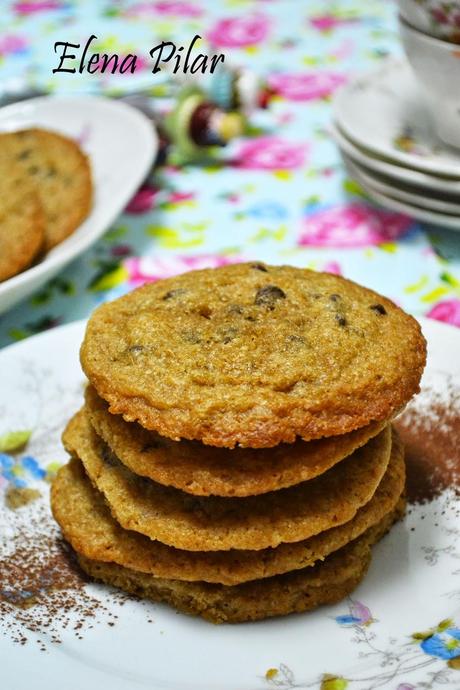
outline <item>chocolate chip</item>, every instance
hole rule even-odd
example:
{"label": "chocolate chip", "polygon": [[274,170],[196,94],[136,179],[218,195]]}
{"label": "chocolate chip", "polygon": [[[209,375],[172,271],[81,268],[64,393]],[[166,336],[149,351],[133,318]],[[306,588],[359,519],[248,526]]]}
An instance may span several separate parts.
{"label": "chocolate chip", "polygon": [[253,316],[249,315],[250,316],[246,316],[245,319],[246,320],[250,322],[255,322],[256,320],[257,319]]}
{"label": "chocolate chip", "polygon": [[251,264],[251,268],[264,272],[268,272],[268,270],[266,266],[264,264],[260,263],[253,263],[255,264]]}
{"label": "chocolate chip", "polygon": [[23,160],[27,159],[30,155],[31,154],[31,150],[29,149],[24,149],[17,155],[18,160]]}
{"label": "chocolate chip", "polygon": [[153,439],[150,441],[142,447],[141,452],[144,453],[164,447],[164,442],[159,440],[160,439]]}
{"label": "chocolate chip", "polygon": [[202,305],[197,308],[196,313],[197,313],[204,318],[209,320],[211,318],[212,314],[212,310],[206,305]]}
{"label": "chocolate chip", "polygon": [[329,298],[331,301],[336,302],[340,300],[341,298],[340,294],[334,293],[330,295]]}
{"label": "chocolate chip", "polygon": [[183,295],[187,292],[187,290],[183,288],[178,288],[169,291],[163,295],[162,299],[165,300],[175,299]]}
{"label": "chocolate chip", "polygon": [[119,463],[116,457],[110,448],[106,445],[105,444],[102,448],[101,453],[101,457],[104,463],[110,466],[115,466]]}
{"label": "chocolate chip", "polygon": [[144,346],[140,345],[133,345],[128,348],[128,352],[135,354],[139,354],[141,352],[145,349]]}
{"label": "chocolate chip", "polygon": [[344,316],[340,314],[336,314],[335,317],[336,320],[339,326],[344,327],[347,325],[347,320]]}
{"label": "chocolate chip", "polygon": [[374,305],[371,305],[370,308],[371,309],[375,312],[380,315],[387,315],[387,312],[385,308],[382,304],[378,303]]}
{"label": "chocolate chip", "polygon": [[277,301],[281,299],[285,299],[286,295],[282,289],[276,286],[272,285],[266,285],[258,290],[256,294],[255,301],[256,306],[265,306],[272,310],[273,310]]}

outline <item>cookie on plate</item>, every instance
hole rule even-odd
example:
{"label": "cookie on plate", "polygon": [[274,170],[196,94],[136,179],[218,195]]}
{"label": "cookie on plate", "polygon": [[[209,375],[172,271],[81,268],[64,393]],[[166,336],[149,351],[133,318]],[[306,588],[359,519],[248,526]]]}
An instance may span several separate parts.
{"label": "cookie on plate", "polygon": [[198,615],[214,623],[249,621],[311,610],[321,605],[339,601],[352,592],[366,573],[371,557],[371,545],[381,538],[399,516],[399,512],[395,511],[386,516],[379,524],[371,528],[357,540],[345,546],[314,566],[272,577],[232,586],[158,578],[111,563],[98,562],[77,554],[80,565],[87,573],[96,579],[142,597],[171,604],[183,612]]}
{"label": "cookie on plate", "polygon": [[375,525],[398,507],[404,487],[405,471],[402,443],[394,432],[390,463],[374,495],[369,502],[362,506],[350,521],[302,541],[281,544],[277,547],[260,550],[235,550],[211,552],[192,552],[168,546],[136,532],[123,529],[112,516],[102,494],[93,487],[83,468],[80,460],[74,458],[59,470],[51,488],[51,504],[53,513],[63,532],[65,538],[80,555],[91,560],[116,563],[126,568],[150,574],[156,577],[192,581],[203,581],[231,585],[272,576],[312,565],[363,534],[367,529]]}
{"label": "cookie on plate", "polygon": [[45,225],[43,213],[39,198],[32,185],[26,180],[21,179],[17,166],[13,165],[4,165],[0,157],[0,281],[5,280],[28,268],[43,248],[45,237]]}
{"label": "cookie on plate", "polygon": [[116,520],[126,529],[132,529],[174,547],[195,551],[208,551],[234,549],[261,549],[278,546],[282,542],[300,541],[353,518],[359,508],[372,498],[388,466],[391,453],[391,430],[389,426],[348,457],[320,476],[292,487],[256,496],[229,498],[212,496],[198,497],[135,475],[117,459],[93,429],[84,408],[72,418],[63,434],[63,443],[68,453],[81,459],[85,470],[93,483],[104,495]]}
{"label": "cookie on plate", "polygon": [[175,440],[188,439],[219,447],[271,447],[283,442],[293,443],[299,436],[306,441],[348,433],[376,421],[389,420],[417,392],[426,357],[426,345],[418,323],[386,298],[341,277],[293,267],[248,263],[190,272],[142,287],[125,296],[98,308],[89,321],[81,351],[82,367],[99,395],[109,403],[109,411]]}
{"label": "cookie on plate", "polygon": [[92,187],[90,166],[88,160],[75,141],[60,134],[40,129],[26,129],[18,131],[0,134],[0,165],[11,165],[11,177],[20,182],[25,181],[35,188],[44,211],[45,221],[45,250],[48,251],[68,237],[82,222],[89,213],[92,199]]}
{"label": "cookie on plate", "polygon": [[149,478],[161,484],[172,486],[194,495],[243,496],[256,495],[288,487],[322,474],[382,431],[387,422],[375,422],[348,434],[307,442],[300,440],[292,444],[282,444],[269,449],[236,448],[231,450],[204,445],[196,441],[174,441],[147,430],[138,424],[125,422],[121,415],[109,414],[107,403],[99,397],[93,387],[88,386],[85,392],[86,412],[93,427],[121,462],[136,474]]}

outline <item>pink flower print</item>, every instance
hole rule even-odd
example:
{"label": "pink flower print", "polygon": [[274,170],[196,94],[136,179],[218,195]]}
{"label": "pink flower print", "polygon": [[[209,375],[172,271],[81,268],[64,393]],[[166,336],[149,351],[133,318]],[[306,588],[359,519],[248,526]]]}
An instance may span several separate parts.
{"label": "pink flower print", "polygon": [[289,124],[291,122],[295,119],[295,116],[293,112],[283,112],[285,113],[280,113],[276,118],[277,123],[281,125],[285,124]]}
{"label": "pink flower print", "polygon": [[196,270],[206,268],[213,268],[235,263],[238,263],[243,260],[237,256],[231,257],[208,254],[209,255],[187,256],[177,256],[160,258],[152,256],[127,258],[123,265],[128,272],[128,281],[132,287],[137,287],[140,285],[183,273],[192,270]]}
{"label": "pink flower print", "polygon": [[220,47],[237,48],[256,45],[268,37],[269,29],[269,23],[268,18],[260,14],[255,14],[247,16],[221,19],[213,26],[207,36],[212,45]]}
{"label": "pink flower print", "polygon": [[[136,56],[134,73],[131,70],[131,66],[132,62],[131,59],[124,64],[122,73],[120,69],[124,60],[129,55],[118,54],[117,66],[113,73],[122,76],[132,76],[134,74],[146,69],[148,65],[147,60],[141,56]],[[94,65],[94,71],[102,71],[106,61],[101,57]],[[103,74],[106,78],[108,74],[112,74],[113,61],[110,61],[107,71]]]}
{"label": "pink flower print", "polygon": [[264,136],[245,142],[241,147],[236,155],[236,164],[240,167],[255,170],[294,170],[304,166],[307,149],[307,145],[288,141],[276,136]]}
{"label": "pink flower print", "polygon": [[173,192],[169,195],[168,202],[172,204],[178,204],[189,201],[193,201],[195,197],[195,192]]}
{"label": "pink flower print", "polygon": [[331,55],[335,58],[339,60],[343,60],[349,57],[354,53],[356,45],[354,41],[349,39],[345,40],[340,44],[337,47]]}
{"label": "pink flower print", "polygon": [[[145,71],[149,66],[147,59],[140,55],[137,55],[135,72]],[[127,72],[124,74],[131,74],[131,72]]]}
{"label": "pink flower print", "polygon": [[27,15],[45,11],[61,9],[63,4],[57,0],[29,0],[31,1],[17,2],[13,5],[14,11],[18,14]]}
{"label": "pink flower print", "polygon": [[374,622],[370,609],[362,603],[358,601],[352,601],[350,605],[350,614],[358,621],[360,626],[367,626]]}
{"label": "pink flower print", "polygon": [[202,9],[188,2],[179,0],[163,0],[163,1],[154,3],[154,7],[157,13],[164,15],[169,15],[190,18],[202,16]]}
{"label": "pink flower print", "polygon": [[337,616],[335,619],[339,625],[346,626],[367,626],[374,622],[374,620],[368,607],[358,601],[351,601],[349,605],[349,613]]}
{"label": "pink flower print", "polygon": [[0,38],[0,55],[5,56],[17,54],[26,51],[28,48],[28,43],[26,39],[22,37],[10,34],[11,35],[5,35]]}
{"label": "pink flower print", "polygon": [[356,22],[357,20],[350,18],[345,18],[335,17],[332,15],[319,15],[321,16],[314,17],[310,19],[310,23],[312,26],[320,31],[329,31],[339,26],[348,24]]}
{"label": "pink flower print", "polygon": [[164,0],[157,2],[139,2],[132,5],[127,9],[125,15],[131,17],[146,17],[158,15],[191,18],[197,17],[202,15],[202,9],[188,2],[177,0]]}
{"label": "pink flower print", "polygon": [[329,262],[328,262],[324,265],[322,270],[325,272],[337,275],[342,275],[342,271],[341,267],[339,263],[335,261],[331,261]]}
{"label": "pink flower print", "polygon": [[272,75],[268,79],[268,84],[273,91],[290,101],[307,101],[322,98],[329,96],[340,86],[346,81],[344,75],[336,73],[317,71],[319,72],[301,73],[281,73]]}
{"label": "pink flower print", "polygon": [[375,208],[363,204],[353,203],[352,204],[340,205],[314,211],[303,220],[303,227],[298,240],[300,246],[321,246],[341,248],[351,248],[373,246],[396,240],[409,230],[413,222],[412,219],[402,214]]}
{"label": "pink flower print", "polygon": [[443,300],[434,305],[426,315],[430,318],[449,324],[460,327],[460,299],[454,298],[451,299]]}
{"label": "pink flower print", "polygon": [[142,185],[130,201],[126,207],[125,212],[131,214],[141,214],[150,211],[154,205],[154,198],[158,191],[156,188],[150,185]]}

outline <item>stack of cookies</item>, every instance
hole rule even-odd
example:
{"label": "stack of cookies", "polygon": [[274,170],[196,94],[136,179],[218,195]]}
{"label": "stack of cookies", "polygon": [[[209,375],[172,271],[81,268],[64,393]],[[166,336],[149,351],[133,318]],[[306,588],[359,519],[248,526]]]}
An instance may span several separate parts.
{"label": "stack of cookies", "polygon": [[88,214],[91,206],[92,194],[91,172],[88,160],[76,142],[57,133],[39,129],[27,129],[0,135],[0,281],[10,278],[28,267],[45,253],[66,239],[81,223]]}
{"label": "stack of cookies", "polygon": [[292,267],[247,263],[189,273],[145,286],[97,310],[90,319],[81,351],[81,363],[89,380],[83,408],[69,422],[62,440],[72,459],[60,471],[52,487],[52,511],[86,572],[98,580],[217,622],[252,620],[306,610],[342,599],[356,587],[368,568],[371,547],[403,512],[404,472],[403,448],[390,422],[417,390],[425,361],[425,343],[417,322],[388,300],[340,277]]}

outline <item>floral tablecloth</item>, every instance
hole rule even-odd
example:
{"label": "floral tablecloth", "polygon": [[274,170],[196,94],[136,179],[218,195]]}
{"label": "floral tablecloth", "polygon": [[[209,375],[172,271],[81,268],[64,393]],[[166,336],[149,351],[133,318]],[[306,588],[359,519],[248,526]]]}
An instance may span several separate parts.
{"label": "floral tablecloth", "polygon": [[[233,142],[228,165],[161,167],[97,244],[31,297],[0,318],[0,346],[52,327],[88,316],[98,303],[115,297],[140,284],[189,269],[248,259],[303,266],[340,273],[387,295],[415,315],[426,315],[460,326],[460,235],[453,231],[421,224],[408,217],[373,206],[355,183],[348,179],[328,130],[333,92],[354,74],[375,67],[388,56],[401,53],[396,26],[396,6],[382,0],[310,0],[302,3],[297,0],[159,0],[155,1],[109,0],[93,3],[83,0],[33,0],[2,3],[0,22],[0,83],[18,77],[26,84],[56,92],[110,90],[114,85],[88,75],[51,74],[57,60],[52,47],[57,40],[85,42],[92,32],[97,36],[97,49],[125,54],[131,51],[148,56],[149,49],[164,39],[187,45],[196,33],[235,66],[245,65],[258,74],[272,93],[267,110],[253,113],[251,136]],[[135,75],[124,75],[121,88],[130,91],[156,84],[149,64],[140,62]]]}

